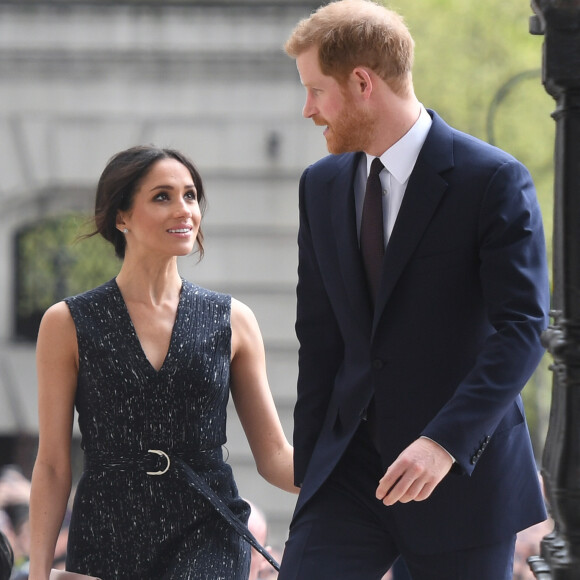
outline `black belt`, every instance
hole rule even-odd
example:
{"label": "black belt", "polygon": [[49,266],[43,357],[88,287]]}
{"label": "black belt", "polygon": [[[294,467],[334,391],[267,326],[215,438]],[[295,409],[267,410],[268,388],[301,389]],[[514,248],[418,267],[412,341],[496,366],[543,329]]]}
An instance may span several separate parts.
{"label": "black belt", "polygon": [[[260,553],[278,572],[281,566],[256,539],[245,524],[240,521],[224,501],[211,487],[204,478],[197,473],[186,460],[178,455],[170,455],[164,451],[156,449],[150,449],[146,454],[129,456],[85,454],[85,468],[90,470],[95,468],[106,469],[148,469],[147,464],[151,458],[151,454],[157,455],[165,461],[157,471],[145,471],[149,476],[161,476],[167,472],[172,465],[178,465],[185,475],[188,483],[213,506],[216,511],[234,531]],[[194,465],[200,459],[204,464],[202,452],[191,461]],[[217,451],[221,456],[221,449],[210,451],[208,459],[216,456]]]}

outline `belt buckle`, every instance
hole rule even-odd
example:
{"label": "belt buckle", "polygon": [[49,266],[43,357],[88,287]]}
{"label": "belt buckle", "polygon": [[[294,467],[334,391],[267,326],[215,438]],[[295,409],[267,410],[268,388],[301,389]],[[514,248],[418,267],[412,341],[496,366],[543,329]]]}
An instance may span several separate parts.
{"label": "belt buckle", "polygon": [[164,469],[162,470],[150,472],[150,471],[146,472],[147,475],[155,476],[159,476],[165,474],[169,469],[171,463],[170,458],[164,451],[156,449],[148,449],[148,453],[156,454],[165,459],[167,463]]}

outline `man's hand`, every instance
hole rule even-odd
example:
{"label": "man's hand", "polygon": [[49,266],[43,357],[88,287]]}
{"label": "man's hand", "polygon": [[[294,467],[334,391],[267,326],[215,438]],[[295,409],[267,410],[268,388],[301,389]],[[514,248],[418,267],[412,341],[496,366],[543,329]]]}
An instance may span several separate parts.
{"label": "man's hand", "polygon": [[424,438],[419,438],[406,448],[391,465],[379,483],[376,493],[376,497],[389,507],[399,501],[405,503],[412,501],[421,501],[427,499],[435,488],[450,470],[454,461],[446,450],[434,441]]}

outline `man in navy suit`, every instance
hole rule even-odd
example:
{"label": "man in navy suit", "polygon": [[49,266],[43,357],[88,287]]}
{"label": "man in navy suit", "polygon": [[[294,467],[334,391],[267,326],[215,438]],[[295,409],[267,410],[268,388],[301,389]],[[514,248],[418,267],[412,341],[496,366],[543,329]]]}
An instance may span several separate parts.
{"label": "man in navy suit", "polygon": [[[413,40],[399,15],[368,0],[344,0],[327,4],[298,24],[284,47],[295,60],[307,96],[302,114],[323,129],[330,155],[309,167],[300,180],[299,274],[296,330],[300,345],[298,391],[294,417],[295,479],[301,490],[289,532],[279,580],[378,580],[401,554],[414,580],[511,580],[515,534],[546,518],[520,393],[544,353],[539,338],[547,323],[549,294],[544,233],[533,183],[527,170],[512,156],[448,126],[435,112],[425,109],[415,96],[412,83]],[[378,267],[369,267],[359,242],[375,217],[381,220]],[[383,163],[371,176],[378,185],[379,210],[365,211],[367,175],[376,157]]]}

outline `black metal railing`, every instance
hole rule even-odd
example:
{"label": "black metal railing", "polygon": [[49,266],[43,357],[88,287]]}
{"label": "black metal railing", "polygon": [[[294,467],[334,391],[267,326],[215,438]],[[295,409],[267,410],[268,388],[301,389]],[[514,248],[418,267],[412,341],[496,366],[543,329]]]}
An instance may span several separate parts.
{"label": "black metal railing", "polygon": [[544,35],[542,67],[542,81],[546,90],[556,100],[556,109],[552,115],[556,123],[554,205],[553,274],[553,323],[543,335],[543,341],[553,358],[552,406],[542,463],[542,472],[548,506],[555,524],[553,532],[544,537],[541,543],[541,555],[527,560],[537,580],[580,580],[580,0],[532,0],[531,5],[535,14],[530,18],[530,33]]}

